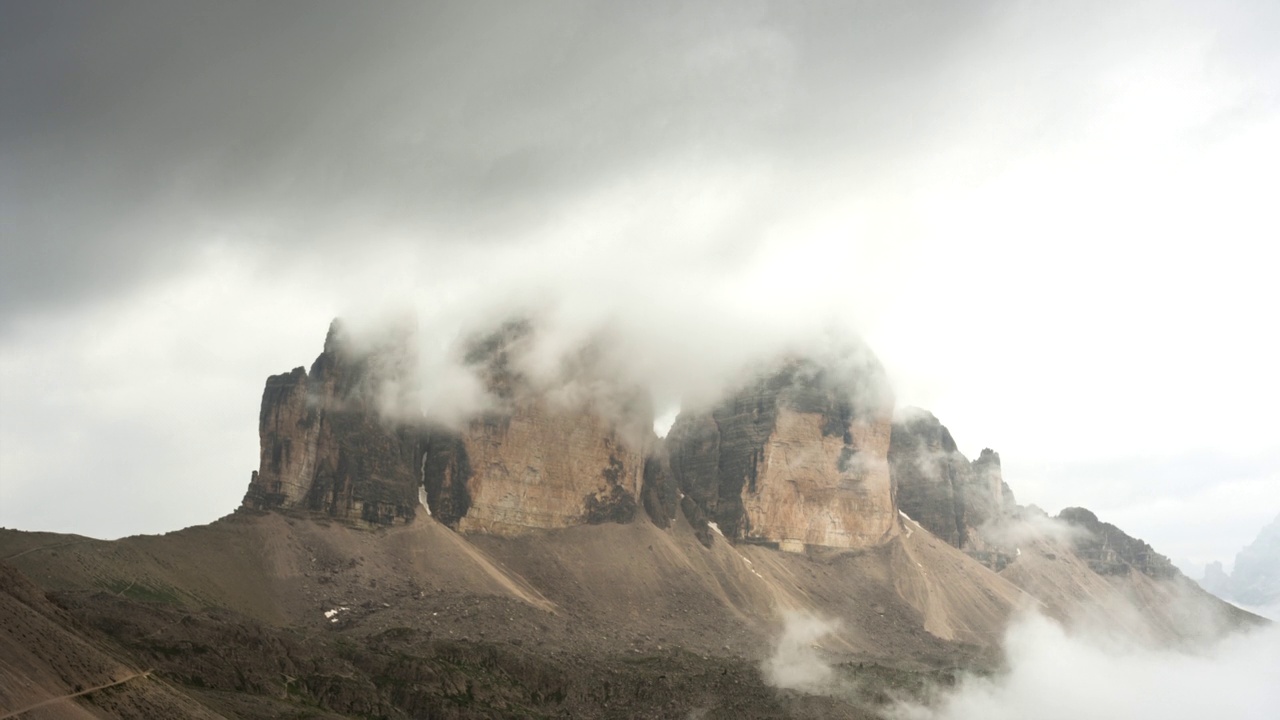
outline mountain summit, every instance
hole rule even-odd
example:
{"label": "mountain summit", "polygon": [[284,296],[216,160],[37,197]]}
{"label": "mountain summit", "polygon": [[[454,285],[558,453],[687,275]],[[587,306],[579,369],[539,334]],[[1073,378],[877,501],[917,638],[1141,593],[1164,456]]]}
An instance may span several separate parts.
{"label": "mountain summit", "polygon": [[469,339],[459,357],[469,413],[442,414],[427,406],[412,322],[364,334],[335,321],[315,362],[266,380],[259,419],[260,454],[240,509],[211,525],[114,541],[0,530],[0,709],[46,709],[67,717],[688,717],[712,708],[717,717],[874,717],[902,692],[924,700],[935,685],[955,683],[957,670],[995,671],[1000,639],[1014,616],[1031,607],[1066,624],[1084,622],[1159,643],[1194,642],[1211,618],[1210,630],[1258,621],[1199,590],[1149,546],[1077,507],[1054,517],[1015,502],[992,449],[970,463],[941,421],[924,411],[895,411],[883,370],[870,352],[852,343],[822,354],[785,356],[746,370],[718,401],[682,410],[665,440],[653,434],[653,412],[644,390],[623,380],[600,344],[547,360],[534,323],[516,320]]}
{"label": "mountain summit", "polygon": [[1232,572],[1226,574],[1220,562],[1210,563],[1201,582],[1206,589],[1222,598],[1233,601],[1274,618],[1280,617],[1280,515],[1262,528],[1254,540],[1237,554]]}

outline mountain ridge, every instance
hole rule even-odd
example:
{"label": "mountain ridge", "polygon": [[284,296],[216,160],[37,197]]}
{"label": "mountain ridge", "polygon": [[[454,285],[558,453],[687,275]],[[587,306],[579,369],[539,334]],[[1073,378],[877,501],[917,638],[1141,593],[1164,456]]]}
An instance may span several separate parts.
{"label": "mountain ridge", "polygon": [[1221,598],[1252,608],[1273,618],[1280,616],[1280,514],[1260,529],[1255,539],[1237,553],[1232,572],[1228,574],[1223,569],[1222,562],[1213,562],[1206,567],[1204,578],[1199,582],[1205,589]]}
{"label": "mountain ridge", "polygon": [[[302,368],[267,379],[259,421],[260,458],[240,508],[214,523],[156,536],[103,541],[0,529],[0,557],[42,590],[85,641],[155,671],[180,701],[217,717],[272,717],[306,708],[317,717],[685,716],[706,707],[725,717],[873,717],[889,702],[885,689],[954,682],[959,668],[995,670],[1000,639],[1011,618],[1033,609],[1068,623],[1103,620],[1125,633],[1163,643],[1189,643],[1207,631],[1190,625],[1183,607],[1214,617],[1213,632],[1256,620],[1203,594],[1148,546],[1078,508],[1054,518],[1015,504],[994,450],[967,461],[941,422],[924,412],[896,419],[879,362],[860,345],[831,358],[787,357],[760,367],[715,405],[683,411],[665,440],[652,434],[652,410],[635,389],[613,378],[591,351],[572,356],[549,385],[525,364],[537,329],[517,322],[472,340],[465,359],[489,397],[473,418],[449,426],[403,411],[416,383],[412,335],[394,333],[360,346],[335,322],[310,372]],[[860,691],[818,694],[769,685],[761,668],[795,617],[840,619],[822,643],[821,656]],[[147,717],[119,703],[106,707],[95,693],[72,703],[88,714]],[[16,671],[17,682],[44,669]]]}

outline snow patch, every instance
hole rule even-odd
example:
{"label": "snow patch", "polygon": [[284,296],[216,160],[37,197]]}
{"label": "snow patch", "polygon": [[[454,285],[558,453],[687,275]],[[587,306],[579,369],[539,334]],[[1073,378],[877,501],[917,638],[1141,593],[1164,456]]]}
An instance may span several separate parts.
{"label": "snow patch", "polygon": [[734,548],[735,552],[746,564],[751,572],[756,576],[764,580],[764,578],[754,567],[752,562],[740,551]]}
{"label": "snow patch", "polygon": [[[731,543],[729,547],[733,550],[736,555],[745,563],[753,574],[762,579],[764,578],[754,567],[752,562],[740,551]],[[726,537],[715,522],[709,521],[708,525],[714,532],[722,537]]]}
{"label": "snow patch", "polygon": [[341,606],[324,612],[324,616],[332,623],[337,623],[339,620],[338,615],[349,610],[349,607]]}
{"label": "snow patch", "polygon": [[431,516],[431,510],[429,509],[427,494],[424,486],[419,486],[418,491],[418,496],[419,502],[426,512],[428,516]]}

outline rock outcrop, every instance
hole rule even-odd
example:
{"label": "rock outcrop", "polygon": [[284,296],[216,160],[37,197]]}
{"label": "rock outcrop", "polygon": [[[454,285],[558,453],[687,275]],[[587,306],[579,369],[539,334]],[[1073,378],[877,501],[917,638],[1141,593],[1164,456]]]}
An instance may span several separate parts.
{"label": "rock outcrop", "polygon": [[932,414],[915,408],[906,408],[893,425],[888,459],[899,508],[935,535],[988,564],[1000,564],[997,551],[982,535],[980,529],[989,523],[996,523],[1016,509],[1012,492],[1003,481],[999,455],[991,449],[984,449],[977,460],[970,462],[959,450],[948,429]]}
{"label": "rock outcrop", "polygon": [[676,519],[680,508],[681,495],[673,478],[670,463],[669,455],[664,441],[660,439],[649,447],[644,464],[642,487],[642,503],[647,515],[654,524],[661,528],[669,528]]}
{"label": "rock outcrop", "polygon": [[1253,608],[1275,619],[1280,616],[1280,515],[1262,528],[1257,537],[1236,555],[1232,572],[1226,573],[1221,562],[1210,562],[1206,568],[1204,578],[1199,582],[1202,587],[1221,598]]}
{"label": "rock outcrop", "polygon": [[646,462],[646,448],[653,443],[652,413],[637,393],[627,393],[592,375],[591,356],[585,352],[563,383],[541,386],[522,373],[521,359],[533,337],[528,323],[509,323],[496,332],[472,342],[465,359],[488,391],[492,406],[458,430],[443,429],[404,411],[388,412],[389,398],[414,386],[413,338],[409,328],[393,328],[384,342],[357,349],[335,321],[323,352],[307,373],[302,368],[268,379],[260,419],[261,457],[243,504],[254,509],[301,508],[382,525],[412,518],[424,505],[437,520],[462,531],[513,534],[532,528],[560,528],[583,524],[631,521],[639,507]]}
{"label": "rock outcrop", "polygon": [[1214,560],[1206,565],[1203,578],[1198,583],[1207,591],[1219,597],[1230,600],[1233,594],[1231,590],[1231,575],[1225,572],[1222,562]]}
{"label": "rock outcrop", "polygon": [[466,512],[441,518],[461,530],[510,535],[531,528],[563,528],[577,525],[632,521],[639,507],[645,464],[645,448],[653,442],[652,411],[639,392],[619,387],[599,369],[590,347],[566,362],[561,374],[535,379],[522,370],[522,361],[537,338],[530,324],[516,321],[471,344],[465,361],[476,369],[497,405],[447,440],[442,453],[430,448],[424,462],[424,480],[429,498],[457,498],[465,492]]}
{"label": "rock outcrop", "polygon": [[377,408],[380,393],[387,381],[404,376],[412,360],[411,336],[393,332],[388,340],[360,352],[347,341],[341,324],[335,321],[326,338],[324,350],[307,371],[301,368],[267,379],[259,418],[260,466],[253,475],[242,505],[255,509],[298,508],[324,513],[334,517],[384,524],[413,518],[418,502],[417,488],[421,470],[421,453],[427,435],[422,428],[407,427],[384,418]]}
{"label": "rock outcrop", "polygon": [[1253,542],[1241,550],[1236,556],[1230,583],[1232,597],[1242,603],[1254,606],[1280,606],[1280,515],[1263,528]]}
{"label": "rock outcrop", "polygon": [[683,495],[682,510],[709,543],[711,528],[734,542],[760,543],[798,552],[806,546],[856,548],[881,543],[898,528],[887,461],[889,447],[892,401],[880,365],[868,352],[859,351],[837,362],[824,364],[805,359],[792,359],[761,375],[709,411],[681,413],[667,438],[672,479]]}
{"label": "rock outcrop", "polygon": [[[511,534],[526,528],[557,528],[606,522],[628,522],[635,516],[645,462],[641,450],[626,443],[606,419],[592,413],[557,410],[541,400],[524,401],[509,413],[473,422],[455,442],[453,457],[464,455],[470,470],[464,483],[469,509],[457,519],[458,530]],[[437,484],[437,478],[427,475],[428,489]]]}
{"label": "rock outcrop", "polygon": [[1168,558],[1158,553],[1146,542],[1130,536],[1112,524],[1101,522],[1093,512],[1083,508],[1074,507],[1062,510],[1056,518],[1086,531],[1077,535],[1074,541],[1074,552],[1084,560],[1093,571],[1102,576],[1127,574],[1133,568],[1152,578],[1163,579],[1178,577],[1180,573]]}

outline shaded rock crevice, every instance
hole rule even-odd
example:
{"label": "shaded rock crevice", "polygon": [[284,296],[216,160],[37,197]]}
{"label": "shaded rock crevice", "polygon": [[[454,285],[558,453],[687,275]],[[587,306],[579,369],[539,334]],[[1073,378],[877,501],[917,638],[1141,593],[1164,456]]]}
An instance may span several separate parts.
{"label": "shaded rock crevice", "polygon": [[671,471],[669,458],[664,441],[658,440],[650,448],[644,459],[641,494],[642,504],[646,514],[655,525],[665,529],[671,527],[680,506],[680,493]]}
{"label": "shaded rock crevice", "polygon": [[424,440],[421,462],[421,480],[432,516],[447,526],[456,529],[460,519],[468,513],[471,501],[467,486],[472,473],[465,442],[457,435],[441,432],[428,434]]}

